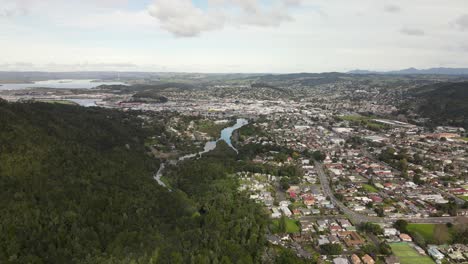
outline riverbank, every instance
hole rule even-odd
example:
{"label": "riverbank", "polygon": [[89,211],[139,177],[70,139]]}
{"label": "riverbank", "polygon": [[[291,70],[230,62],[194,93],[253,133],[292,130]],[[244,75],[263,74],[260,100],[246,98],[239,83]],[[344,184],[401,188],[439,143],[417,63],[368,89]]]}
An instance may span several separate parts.
{"label": "riverbank", "polygon": [[166,167],[166,163],[171,163],[175,165],[179,162],[189,159],[202,157],[204,153],[205,154],[215,149],[219,141],[223,141],[233,150],[238,154],[238,151],[232,144],[231,140],[233,133],[244,126],[249,124],[248,120],[239,117],[234,125],[225,128],[221,130],[220,135],[218,139],[214,141],[210,141],[206,142],[203,151],[186,155],[178,158],[177,160],[171,160],[161,163],[160,167],[155,174],[154,178],[158,183],[160,185],[166,188],[170,189],[162,180],[163,174]]}

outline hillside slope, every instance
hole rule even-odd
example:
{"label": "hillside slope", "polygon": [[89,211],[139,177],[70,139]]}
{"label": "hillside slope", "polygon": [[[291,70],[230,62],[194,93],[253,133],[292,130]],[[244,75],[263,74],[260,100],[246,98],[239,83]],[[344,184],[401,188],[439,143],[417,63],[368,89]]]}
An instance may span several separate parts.
{"label": "hillside slope", "polygon": [[462,127],[468,128],[468,82],[462,82],[458,83],[438,83],[424,86],[411,90],[407,94],[408,98],[402,108],[405,113],[415,113],[420,116],[427,118],[430,118],[430,125],[436,126],[441,125],[461,126]]}
{"label": "hillside slope", "polygon": [[[223,155],[203,165],[203,161],[184,164],[184,173],[178,173],[178,179],[188,186],[197,185],[197,189],[168,191],[153,180],[152,175],[158,166],[157,162],[145,152],[143,141],[149,134],[154,135],[159,131],[149,131],[143,127],[137,113],[43,103],[7,103],[0,100],[0,239],[0,263],[204,263],[214,261],[226,263],[242,261],[246,263],[258,262],[261,250],[264,246],[263,237],[265,222],[258,206],[237,192],[237,182],[226,175],[223,165]],[[209,181],[198,181],[205,175],[212,175]],[[204,168],[196,171],[191,167]]]}

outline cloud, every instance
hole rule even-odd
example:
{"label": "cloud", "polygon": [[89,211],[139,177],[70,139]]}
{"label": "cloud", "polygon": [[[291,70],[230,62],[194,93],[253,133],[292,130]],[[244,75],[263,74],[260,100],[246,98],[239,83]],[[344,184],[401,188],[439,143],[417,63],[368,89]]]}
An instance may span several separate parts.
{"label": "cloud", "polygon": [[402,10],[401,9],[399,6],[391,4],[384,6],[384,10],[385,12],[394,13],[398,13]]}
{"label": "cloud", "polygon": [[124,7],[128,4],[128,0],[87,0],[73,1],[51,0],[0,0],[0,17],[10,17],[21,16],[30,14],[43,13],[48,13],[54,10],[60,10],[62,11],[69,8],[76,10],[76,7],[81,7],[89,11],[93,9],[104,9],[119,8]]}
{"label": "cloud", "polygon": [[224,16],[213,13],[209,14],[208,12],[194,6],[191,0],[156,0],[149,8],[149,14],[159,20],[162,28],[180,37],[189,37],[198,36],[201,32],[213,30],[223,27],[224,21]]}
{"label": "cloud", "polygon": [[198,36],[204,32],[223,29],[226,25],[246,25],[264,27],[276,27],[287,21],[292,21],[293,19],[289,13],[291,7],[299,6],[303,0],[283,0],[274,2],[268,5],[262,3],[258,0],[209,0],[206,8],[200,8],[194,5],[192,0],[156,0],[148,9],[149,14],[158,20],[161,28],[169,32],[178,37],[193,37]]}
{"label": "cloud", "polygon": [[157,23],[155,23],[154,18],[145,11],[132,12],[128,11],[115,10],[115,11],[103,13],[89,14],[82,16],[80,16],[72,20],[68,20],[64,19],[57,22],[58,25],[71,26],[75,28],[84,29],[103,29],[107,31],[118,30],[130,30],[139,29],[141,30],[147,28],[150,30],[155,30],[153,29],[157,27]]}
{"label": "cloud", "polygon": [[424,36],[425,34],[425,32],[424,31],[420,29],[404,27],[400,31],[400,33],[411,36]]}
{"label": "cloud", "polygon": [[288,6],[300,6],[303,2],[303,0],[283,0],[283,3]]}
{"label": "cloud", "polygon": [[457,28],[463,31],[468,30],[468,14],[463,14],[465,15],[462,15],[455,20],[455,24]]}
{"label": "cloud", "polygon": [[26,3],[30,1],[24,0],[19,0],[15,1],[11,0],[0,0],[0,17],[11,17],[24,15],[28,13],[28,11]]}

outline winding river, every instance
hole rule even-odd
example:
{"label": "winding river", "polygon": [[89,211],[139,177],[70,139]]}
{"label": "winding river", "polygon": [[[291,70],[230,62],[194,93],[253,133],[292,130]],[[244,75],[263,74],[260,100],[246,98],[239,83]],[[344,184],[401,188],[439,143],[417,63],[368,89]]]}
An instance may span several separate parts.
{"label": "winding river", "polygon": [[[183,156],[178,159],[178,161],[183,161],[192,158],[201,157],[202,155],[215,149],[218,142],[222,140],[226,142],[237,154],[238,151],[232,144],[231,138],[234,131],[248,124],[248,120],[242,118],[238,118],[235,125],[226,128],[221,131],[220,138],[215,141],[210,141],[205,144],[203,151]],[[154,179],[162,186],[168,188],[166,184],[161,180],[164,170],[166,166],[166,163],[161,163],[160,167],[154,176]],[[177,161],[172,161],[176,163]]]}

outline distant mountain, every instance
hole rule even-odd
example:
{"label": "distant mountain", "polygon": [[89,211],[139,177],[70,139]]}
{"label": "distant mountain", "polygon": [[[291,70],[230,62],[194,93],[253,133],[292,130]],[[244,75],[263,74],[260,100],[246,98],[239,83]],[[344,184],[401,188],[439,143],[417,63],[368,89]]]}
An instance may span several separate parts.
{"label": "distant mountain", "polygon": [[358,70],[353,70],[346,73],[353,74],[378,74],[380,73],[376,71],[362,70],[356,69]]}
{"label": "distant mountain", "polygon": [[441,67],[437,68],[421,69],[411,68],[395,71],[390,71],[382,72],[376,71],[360,70],[356,70],[350,71],[347,73],[354,74],[399,74],[403,75],[424,74],[447,75],[468,75],[468,68],[442,68]]}

